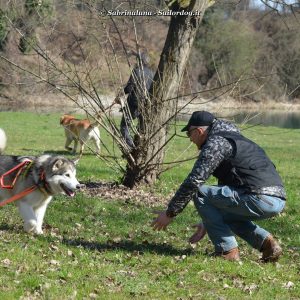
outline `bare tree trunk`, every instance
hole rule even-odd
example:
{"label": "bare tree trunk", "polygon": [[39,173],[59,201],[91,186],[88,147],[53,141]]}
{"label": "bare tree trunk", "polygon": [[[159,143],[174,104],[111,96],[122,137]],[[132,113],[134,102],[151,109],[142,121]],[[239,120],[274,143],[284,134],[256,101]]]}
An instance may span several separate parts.
{"label": "bare tree trunk", "polygon": [[179,5],[179,1],[175,1],[171,6],[172,11],[182,12],[192,12],[196,15],[172,15],[169,28],[157,71],[155,75],[153,84],[150,90],[150,97],[141,108],[141,113],[139,135],[135,135],[135,148],[132,153],[133,161],[128,160],[127,169],[123,179],[123,184],[130,187],[142,182],[151,184],[156,180],[160,173],[161,167],[164,157],[165,146],[168,142],[167,137],[167,123],[175,115],[177,102],[176,95],[181,82],[184,71],[194,40],[197,31],[205,11],[214,2],[207,0],[191,0],[183,11]]}

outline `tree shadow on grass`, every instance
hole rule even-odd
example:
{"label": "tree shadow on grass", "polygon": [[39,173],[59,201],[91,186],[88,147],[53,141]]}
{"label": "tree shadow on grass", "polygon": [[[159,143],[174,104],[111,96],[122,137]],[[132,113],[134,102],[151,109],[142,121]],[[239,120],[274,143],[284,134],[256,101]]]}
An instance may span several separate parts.
{"label": "tree shadow on grass", "polygon": [[[178,249],[170,245],[163,243],[151,243],[147,241],[141,242],[134,241],[130,240],[123,240],[116,242],[109,239],[106,243],[96,242],[91,242],[81,239],[73,239],[63,238],[61,243],[73,247],[81,247],[87,250],[91,250],[92,251],[96,250],[100,252],[119,250],[126,252],[143,254],[144,253],[153,253],[166,256],[175,256],[190,255],[195,253],[194,249],[188,248],[182,249]],[[22,232],[26,235],[29,235],[23,231],[21,226],[15,226],[3,223],[0,226],[0,231]],[[48,234],[44,235],[35,236],[50,243],[55,239]]]}
{"label": "tree shadow on grass", "polygon": [[64,238],[62,243],[67,245],[76,247],[80,246],[87,250],[96,250],[102,252],[109,250],[121,250],[127,252],[137,252],[140,254],[147,252],[148,253],[154,253],[162,255],[174,256],[189,255],[193,253],[193,249],[177,249],[170,245],[155,243],[143,242],[139,243],[134,241],[128,240],[122,240],[118,242],[108,241],[106,242],[108,243],[91,242],[83,240],[78,239],[76,240],[72,240]]}

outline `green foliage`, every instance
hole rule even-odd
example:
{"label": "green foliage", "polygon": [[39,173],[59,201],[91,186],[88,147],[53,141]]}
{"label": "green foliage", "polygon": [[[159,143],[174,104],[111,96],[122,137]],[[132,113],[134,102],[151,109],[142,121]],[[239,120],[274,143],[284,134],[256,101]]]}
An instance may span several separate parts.
{"label": "green foliage", "polygon": [[205,69],[199,75],[200,82],[204,85],[217,86],[241,79],[252,78],[251,80],[244,81],[238,84],[234,96],[241,96],[251,94],[252,98],[260,100],[264,98],[274,99],[285,95],[286,92],[291,94],[290,98],[297,98],[300,94],[299,84],[300,80],[300,45],[298,37],[300,33],[300,26],[295,17],[291,14],[286,16],[284,23],[283,17],[275,14],[263,15],[263,12],[249,10],[246,14],[235,11],[226,5],[219,4],[207,10],[203,20],[203,25],[198,34],[196,42],[196,46],[203,58]]}
{"label": "green foliage", "polygon": [[[197,45],[206,58],[206,64],[210,71],[217,70],[222,72],[223,76],[231,80],[239,78],[243,74],[249,72],[252,64],[258,52],[258,42],[256,38],[256,33],[247,26],[232,19],[228,19],[224,18],[223,11],[212,15],[206,26],[206,33],[201,32],[200,35],[203,34],[203,38],[198,39]],[[232,76],[236,78],[229,78]]]}
{"label": "green foliage", "polygon": [[274,67],[278,73],[281,86],[286,87],[289,92],[294,91],[291,97],[296,98],[300,96],[300,90],[299,86],[300,78],[300,43],[298,37],[300,34],[300,28],[299,23],[291,28],[288,28],[277,18],[270,16],[261,21],[261,29],[268,33],[268,37],[269,37],[267,45],[270,55],[269,61]]}
{"label": "green foliage", "polygon": [[31,35],[26,35],[22,37],[21,38],[19,44],[19,50],[23,53],[28,53],[33,49],[36,44],[37,40],[35,35],[33,34],[35,33],[31,33]]}
{"label": "green foliage", "polygon": [[[226,17],[223,10],[213,10],[206,18],[203,28],[200,30],[196,44],[204,58],[207,74],[206,81],[204,77],[204,83],[208,81],[215,73],[219,76],[215,76],[216,84],[221,85],[236,81],[250,76],[253,71],[253,65],[260,53],[261,38],[259,33],[255,32],[248,24]],[[239,85],[239,93],[243,93],[250,89],[252,82],[250,81],[246,81]]]}
{"label": "green foliage", "polygon": [[5,43],[8,31],[8,27],[5,13],[1,10],[0,11],[0,50],[3,50],[3,47]]}
{"label": "green foliage", "polygon": [[190,0],[167,0],[169,1],[165,1],[168,7],[171,8],[176,5],[177,6],[181,8],[187,8],[190,4]]}
{"label": "green foliage", "polygon": [[49,0],[24,0],[24,10],[18,8],[11,3],[5,7],[5,10],[0,9],[0,50],[4,50],[5,45],[7,36],[10,29],[10,26],[14,26],[19,29],[23,33],[23,37],[20,38],[19,46],[19,50],[23,53],[28,53],[36,43],[35,29],[39,26],[40,22],[44,22],[52,16],[53,10],[53,1]]}
{"label": "green foliage", "polygon": [[14,8],[10,7],[5,7],[5,9],[1,9],[0,7],[0,51],[4,50],[4,47],[6,43],[8,34],[10,29],[9,20],[13,23],[16,19],[16,12]]}
{"label": "green foliage", "polygon": [[41,18],[48,17],[52,14],[53,10],[53,1],[49,0],[25,0],[25,8],[26,12],[30,15],[36,14],[37,15]]}
{"label": "green foliage", "polygon": [[[133,200],[128,201],[108,200],[96,196],[91,198],[82,193],[77,194],[75,199],[59,196],[50,204],[45,217],[45,236],[33,236],[23,233],[20,219],[15,205],[8,205],[0,209],[0,241],[1,299],[123,299],[127,298],[148,299],[298,299],[300,293],[299,274],[300,266],[299,247],[300,243],[299,228],[299,171],[300,165],[299,130],[262,127],[253,127],[245,131],[245,135],[262,145],[277,167],[284,180],[288,195],[287,205],[283,215],[272,219],[259,222],[261,226],[265,227],[279,238],[284,248],[284,255],[278,264],[262,264],[259,260],[259,253],[240,240],[242,263],[235,263],[209,257],[207,254],[214,249],[206,237],[194,250],[188,245],[187,239],[194,232],[190,226],[199,220],[192,205],[187,207],[172,223],[166,232],[154,232],[149,225],[153,217],[152,210],[145,198],[143,203],[135,204]],[[58,124],[59,114],[7,113],[0,113],[1,127],[5,129],[8,136],[8,147],[5,154],[37,155],[44,152],[51,153],[64,153],[64,136],[62,128]],[[108,180],[117,179],[118,175],[108,169],[104,162],[87,153],[82,158],[78,167],[78,179],[83,180]],[[190,169],[193,162],[188,162],[164,174],[158,189],[163,185],[169,193],[179,185]],[[178,157],[189,144],[188,139],[181,138],[181,144],[175,143],[171,157]],[[188,150],[190,156],[195,155],[195,148]],[[109,138],[103,133],[103,139]],[[157,205],[159,209],[165,206]]]}
{"label": "green foliage", "polygon": [[45,22],[45,20],[49,19],[52,14],[53,10],[53,5],[51,0],[26,0],[24,5],[25,9],[25,15],[22,17],[23,21],[23,35],[20,39],[19,46],[19,50],[23,53],[27,53],[31,51],[35,46],[37,42],[36,29],[40,24]]}
{"label": "green foliage", "polygon": [[[191,3],[191,0],[165,0],[166,5],[171,9],[175,8],[185,9],[189,7]],[[209,0],[207,4],[207,7],[212,6],[215,2],[215,0]]]}

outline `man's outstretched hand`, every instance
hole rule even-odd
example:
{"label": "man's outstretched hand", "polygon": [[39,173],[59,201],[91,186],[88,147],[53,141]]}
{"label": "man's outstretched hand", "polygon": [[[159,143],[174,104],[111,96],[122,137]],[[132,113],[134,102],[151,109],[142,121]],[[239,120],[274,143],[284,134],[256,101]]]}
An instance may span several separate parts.
{"label": "man's outstretched hand", "polygon": [[194,225],[191,227],[196,228],[196,232],[190,237],[189,242],[193,244],[194,244],[200,241],[205,236],[206,232],[206,230],[203,223],[199,223],[199,224]]}
{"label": "man's outstretched hand", "polygon": [[167,216],[166,213],[166,211],[153,211],[153,213],[158,215],[157,218],[155,218],[151,224],[151,225],[153,228],[153,230],[159,230],[157,231],[164,230],[165,230],[168,225],[169,225],[172,220],[172,218]]}

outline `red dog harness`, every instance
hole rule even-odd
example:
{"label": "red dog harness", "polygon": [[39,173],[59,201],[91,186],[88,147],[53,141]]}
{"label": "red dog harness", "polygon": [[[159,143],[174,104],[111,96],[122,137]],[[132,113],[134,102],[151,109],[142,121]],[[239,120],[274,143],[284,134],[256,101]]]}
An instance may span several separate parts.
{"label": "red dog harness", "polygon": [[[18,178],[24,169],[26,170],[27,169],[31,166],[32,162],[32,161],[27,159],[2,175],[0,177],[0,188],[7,189],[13,189],[16,182]],[[9,198],[1,202],[0,203],[0,207],[1,207],[7,204],[20,199],[30,193],[37,189],[39,187],[36,185],[34,185]],[[17,172],[15,177],[12,182],[13,183],[7,184],[5,182],[5,177],[14,172]]]}

